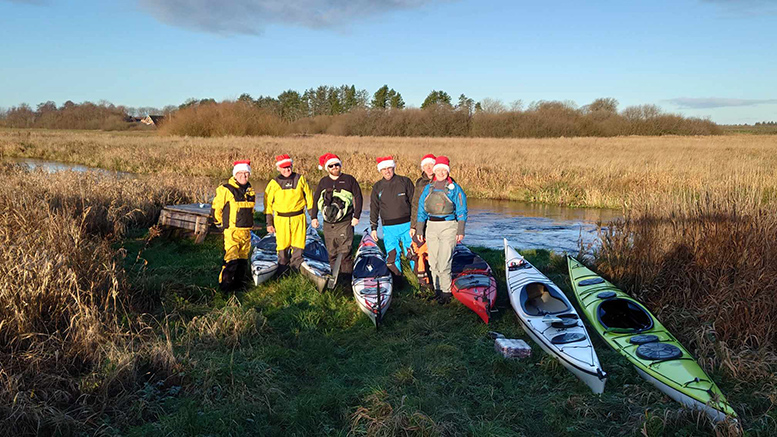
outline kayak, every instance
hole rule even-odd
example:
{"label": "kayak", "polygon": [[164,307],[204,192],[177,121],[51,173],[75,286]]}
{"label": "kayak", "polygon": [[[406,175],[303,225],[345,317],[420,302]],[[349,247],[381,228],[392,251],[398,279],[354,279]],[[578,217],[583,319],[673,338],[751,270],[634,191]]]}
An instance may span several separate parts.
{"label": "kayak", "polygon": [[496,283],[489,265],[480,257],[474,254],[469,248],[462,244],[457,244],[454,249],[451,274],[452,278],[451,290],[454,297],[467,307],[473,311],[487,324],[489,323],[490,313],[494,307],[497,293]]}
{"label": "kayak", "polygon": [[332,288],[334,285],[331,268],[329,262],[329,256],[325,245],[317,231],[313,228],[309,227],[306,234],[306,241],[302,256],[303,260],[300,268],[300,272],[314,282],[319,292],[328,286]]}
{"label": "kayak", "polygon": [[352,286],[354,297],[361,311],[367,315],[372,320],[376,327],[381,323],[392,298],[392,276],[387,267],[385,256],[367,230],[365,230],[356,254],[352,276]]}
{"label": "kayak", "polygon": [[557,358],[563,366],[591,388],[594,393],[599,394],[604,391],[607,375],[602,369],[588,334],[576,311],[564,294],[557,286],[513,249],[505,238],[504,243],[506,264],[505,269],[509,296],[511,304],[526,332],[546,353]]}
{"label": "kayak", "polygon": [[252,233],[252,245],[254,246],[252,254],[250,258],[251,267],[251,271],[254,282],[257,286],[263,282],[271,278],[276,272],[278,268],[278,258],[276,248],[276,238],[274,233],[268,234],[261,238]]}
{"label": "kayak", "polygon": [[568,257],[568,269],[574,292],[580,306],[592,326],[612,348],[626,357],[636,367],[638,374],[673,399],[688,407],[703,411],[715,422],[725,420],[727,416],[736,417],[736,414],[717,386],[701,368],[693,357],[640,302],[636,301],[573,258]]}

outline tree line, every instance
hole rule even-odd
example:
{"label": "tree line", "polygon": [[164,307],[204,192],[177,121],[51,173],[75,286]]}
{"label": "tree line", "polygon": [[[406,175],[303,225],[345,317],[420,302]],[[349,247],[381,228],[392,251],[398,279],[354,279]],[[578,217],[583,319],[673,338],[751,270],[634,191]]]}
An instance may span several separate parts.
{"label": "tree line", "polygon": [[330,86],[323,85],[302,91],[285,90],[276,97],[266,96],[253,97],[245,92],[235,100],[217,102],[214,98],[189,99],[177,106],[133,108],[113,105],[107,102],[74,104],[70,100],[58,108],[54,102],[41,103],[34,109],[25,104],[0,112],[0,126],[22,128],[125,129],[133,126],[133,117],[155,114],[168,116],[161,131],[168,134],[201,136],[315,134],[392,136],[548,137],[573,136],[658,135],[705,135],[722,133],[721,127],[709,120],[665,113],[656,105],[637,105],[618,110],[619,102],[613,98],[601,98],[581,107],[570,101],[536,101],[525,105],[520,99],[508,105],[499,100],[488,98],[477,101],[461,93],[457,100],[443,90],[431,90],[419,108],[407,107],[401,93],[385,84],[371,94],[352,85]]}

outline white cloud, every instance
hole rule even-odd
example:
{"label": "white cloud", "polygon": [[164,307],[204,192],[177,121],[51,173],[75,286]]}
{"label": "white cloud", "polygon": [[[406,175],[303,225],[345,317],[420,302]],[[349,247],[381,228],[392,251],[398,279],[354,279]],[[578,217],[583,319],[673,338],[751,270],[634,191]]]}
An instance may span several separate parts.
{"label": "white cloud", "polygon": [[314,28],[331,28],[340,27],[355,20],[397,10],[414,8],[450,0],[224,0],[220,1],[206,0],[139,0],[141,7],[159,20],[168,24],[196,30],[225,34],[258,34],[268,25],[279,23]]}
{"label": "white cloud", "polygon": [[765,104],[772,104],[777,103],[777,99],[748,99],[726,98],[713,97],[703,98],[673,98],[666,101],[682,109],[703,109],[727,107],[740,107],[755,106]]}

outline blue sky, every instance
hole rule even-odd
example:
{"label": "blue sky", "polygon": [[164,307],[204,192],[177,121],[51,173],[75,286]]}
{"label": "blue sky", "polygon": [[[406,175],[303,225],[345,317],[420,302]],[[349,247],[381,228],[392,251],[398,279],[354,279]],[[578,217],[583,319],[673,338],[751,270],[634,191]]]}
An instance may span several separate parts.
{"label": "blue sky", "polygon": [[456,99],[461,92],[477,101],[488,97],[504,101],[570,100],[581,106],[599,97],[615,97],[623,107],[640,104],[657,104],[666,111],[711,119],[720,123],[750,123],[777,118],[777,6],[773,0],[510,1],[504,0],[171,0],[102,1],[90,0],[0,0],[0,108],[26,103],[102,100],[134,107],[178,104],[189,98],[234,99],[242,93],[276,96],[286,89],[302,90],[320,85],[353,84],[372,93],[385,83],[400,92],[409,105],[419,106],[431,90],[444,90]]}

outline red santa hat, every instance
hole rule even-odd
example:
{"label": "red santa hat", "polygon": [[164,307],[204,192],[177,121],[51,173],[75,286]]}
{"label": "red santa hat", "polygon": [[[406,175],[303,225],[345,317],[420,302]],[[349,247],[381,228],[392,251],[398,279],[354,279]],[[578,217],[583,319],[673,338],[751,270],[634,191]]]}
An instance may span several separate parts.
{"label": "red santa hat", "polygon": [[425,165],[430,164],[434,165],[436,159],[435,155],[431,154],[426,154],[428,155],[424,155],[421,161],[421,167],[422,169]]}
{"label": "red santa hat", "polygon": [[376,158],[377,166],[378,171],[388,168],[393,167],[391,168],[396,167],[395,161],[394,161],[392,156],[388,156],[384,157],[380,157]]}
{"label": "red santa hat", "polygon": [[450,172],[450,166],[448,157],[444,156],[438,156],[437,158],[436,156],[435,164],[432,171],[436,171],[438,169],[444,169],[449,172]]}
{"label": "red santa hat", "polygon": [[250,160],[239,160],[234,162],[233,163],[233,168],[232,175],[234,176],[239,172],[244,171],[249,173],[250,174],[251,173]]}
{"label": "red santa hat", "polygon": [[341,161],[337,155],[330,153],[326,153],[326,154],[319,156],[319,164],[318,168],[321,170],[327,169],[330,165],[334,164],[338,164],[342,165]]}
{"label": "red santa hat", "polygon": [[281,154],[283,155],[278,155],[275,157],[276,161],[276,167],[280,168],[284,168],[291,167],[293,162],[292,158],[287,154]]}

